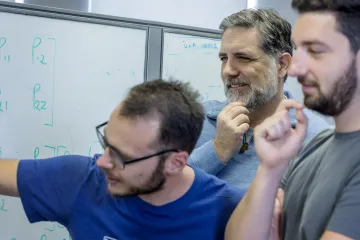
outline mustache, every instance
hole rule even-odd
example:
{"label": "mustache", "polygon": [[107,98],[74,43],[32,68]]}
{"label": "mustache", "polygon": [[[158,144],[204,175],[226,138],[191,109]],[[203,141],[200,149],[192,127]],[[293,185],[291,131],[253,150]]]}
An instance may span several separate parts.
{"label": "mustache", "polygon": [[307,79],[303,76],[299,76],[298,78],[298,82],[301,84],[303,84],[317,87],[318,85],[315,81]]}
{"label": "mustache", "polygon": [[250,85],[250,81],[248,79],[242,78],[234,78],[228,77],[227,79],[226,77],[225,84],[227,88],[228,86],[228,88],[232,85]]}

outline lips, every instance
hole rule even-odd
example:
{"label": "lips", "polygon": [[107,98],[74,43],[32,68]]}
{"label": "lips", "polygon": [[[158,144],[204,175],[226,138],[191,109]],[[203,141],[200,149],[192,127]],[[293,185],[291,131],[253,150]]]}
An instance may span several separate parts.
{"label": "lips", "polygon": [[316,86],[312,85],[308,85],[302,84],[302,90],[304,94],[309,93],[313,91],[313,88],[314,90]]}
{"label": "lips", "polygon": [[113,185],[119,182],[119,180],[113,177],[110,177],[108,176],[106,177],[109,184]]}
{"label": "lips", "polygon": [[247,86],[247,84],[232,84],[228,87],[235,88]]}

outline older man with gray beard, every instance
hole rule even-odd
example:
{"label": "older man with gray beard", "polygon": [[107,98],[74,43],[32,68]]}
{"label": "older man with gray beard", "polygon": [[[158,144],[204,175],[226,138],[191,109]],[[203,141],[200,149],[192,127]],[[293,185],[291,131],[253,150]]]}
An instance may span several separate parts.
{"label": "older man with gray beard", "polygon": [[[195,150],[190,157],[189,165],[197,167],[226,181],[235,186],[245,189],[249,186],[255,175],[259,164],[259,160],[254,150],[253,141],[253,129],[265,119],[273,114],[283,98],[291,98],[291,94],[283,89],[292,55],[291,32],[291,25],[274,11],[269,9],[244,9],[225,18],[219,27],[223,32],[219,58],[221,62],[221,74],[227,99],[225,102],[209,101],[205,103],[206,117],[203,129]],[[325,129],[330,127],[326,121],[305,109],[305,113],[309,119],[309,125],[305,141]],[[294,110],[289,112],[293,128],[297,124]]]}

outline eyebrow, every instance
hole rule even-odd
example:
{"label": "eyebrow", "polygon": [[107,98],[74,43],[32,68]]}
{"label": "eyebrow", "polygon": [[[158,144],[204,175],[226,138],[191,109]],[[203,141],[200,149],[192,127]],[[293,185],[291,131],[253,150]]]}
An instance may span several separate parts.
{"label": "eyebrow", "polygon": [[218,57],[220,58],[226,56],[228,54],[221,52],[219,52]]}
{"label": "eyebrow", "polygon": [[[301,41],[301,45],[309,46],[314,45],[318,45],[323,46],[329,48],[330,48],[329,45],[321,41],[317,40],[308,40],[304,41]],[[292,39],[291,42],[294,49],[296,48],[296,45],[294,41]]]}
{"label": "eyebrow", "polygon": [[[231,54],[238,56],[242,56],[249,57],[252,55],[250,53],[241,51],[237,51],[237,52]],[[217,55],[220,57],[226,56],[228,54],[221,52]]]}
{"label": "eyebrow", "polygon": [[116,152],[122,157],[126,159],[124,160],[131,160],[136,158],[134,157],[132,157],[129,155],[120,150],[109,143],[106,136],[106,127],[104,130],[104,137],[107,145],[112,149],[116,150]]}

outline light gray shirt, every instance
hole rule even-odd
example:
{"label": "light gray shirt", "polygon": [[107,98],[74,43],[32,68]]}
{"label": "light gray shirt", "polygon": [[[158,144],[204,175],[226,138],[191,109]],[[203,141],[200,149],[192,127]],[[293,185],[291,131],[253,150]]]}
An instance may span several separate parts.
{"label": "light gray shirt", "polygon": [[337,133],[333,128],[322,132],[307,143],[299,153],[297,158],[290,163],[289,167],[282,180],[281,185],[285,192],[284,199],[282,223],[282,239],[300,240],[314,240],[319,239],[326,230],[333,231],[355,239],[360,239],[360,131],[347,133]]}

